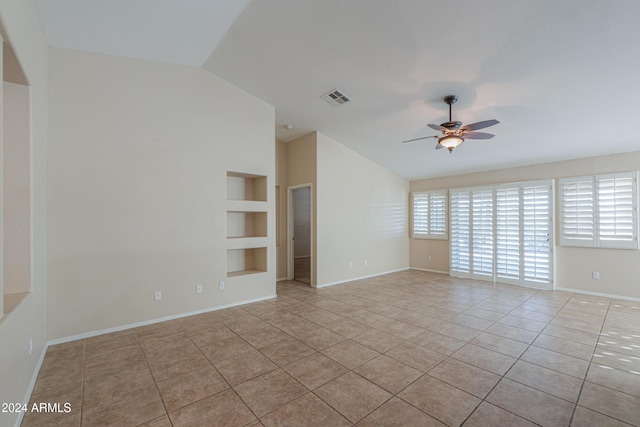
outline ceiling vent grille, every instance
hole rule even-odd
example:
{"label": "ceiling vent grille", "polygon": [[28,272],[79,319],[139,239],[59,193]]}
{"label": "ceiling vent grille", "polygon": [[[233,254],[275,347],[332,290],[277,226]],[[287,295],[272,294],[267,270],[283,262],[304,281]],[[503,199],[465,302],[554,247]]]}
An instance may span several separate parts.
{"label": "ceiling vent grille", "polygon": [[343,92],[337,89],[333,90],[321,96],[322,99],[334,107],[338,107],[352,100]]}

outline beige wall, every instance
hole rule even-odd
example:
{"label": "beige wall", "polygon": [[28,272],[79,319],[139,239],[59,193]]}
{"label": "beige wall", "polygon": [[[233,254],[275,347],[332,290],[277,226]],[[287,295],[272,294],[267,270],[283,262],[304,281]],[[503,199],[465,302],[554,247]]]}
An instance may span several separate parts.
{"label": "beige wall", "polygon": [[[286,144],[287,152],[287,187],[305,184],[311,184],[312,188],[311,200],[312,202],[312,221],[311,232],[312,236],[311,253],[311,286],[317,286],[318,263],[317,252],[317,153],[317,133],[314,132]],[[288,189],[286,193],[288,207]],[[287,252],[286,257],[288,263],[289,254]],[[287,240],[291,237],[287,232]],[[287,219],[289,213],[287,210]]]}
{"label": "beige wall", "polygon": [[4,134],[3,144],[4,154],[4,213],[4,292],[8,294],[24,292],[31,290],[30,258],[31,254],[31,225],[30,172],[29,99],[29,87],[22,85],[4,82],[3,92]]}
{"label": "beige wall", "polygon": [[410,182],[322,134],[317,133],[317,253],[318,273],[317,280],[318,286],[409,268],[409,245],[407,224],[409,183]]}
{"label": "beige wall", "polygon": [[[49,275],[48,323],[51,340],[275,295],[275,220],[268,220],[268,272],[227,279],[227,171],[267,176],[267,216],[273,219],[275,189],[274,108],[202,69],[58,49],[50,49],[49,133],[50,138],[48,186]],[[162,290],[162,301],[154,302],[153,293]],[[196,294],[196,284],[204,284],[204,293]],[[218,290],[218,281],[226,281],[225,290]]]}
{"label": "beige wall", "polygon": [[[0,3],[0,18],[2,25],[2,36],[11,44],[24,74],[30,86],[31,159],[31,203],[32,215],[31,226],[33,231],[31,248],[32,266],[31,279],[32,285],[31,292],[9,313],[0,319],[0,402],[20,402],[24,400],[41,354],[47,340],[46,329],[46,230],[45,225],[47,125],[47,50],[45,38],[40,25],[34,0],[5,0]],[[13,425],[19,416],[15,413],[0,413],[0,425],[5,426]],[[31,338],[33,347],[29,353],[29,342]]]}
{"label": "beige wall", "polygon": [[[640,250],[622,250],[566,247],[556,246],[556,287],[603,294],[640,298]],[[494,171],[415,181],[411,182],[411,191],[460,187],[490,184],[597,174],[636,170],[640,170],[640,151],[637,152],[596,157],[499,170]],[[421,239],[411,239],[411,267],[449,272],[449,242]],[[600,280],[592,280],[593,271],[600,271]],[[427,261],[429,254],[433,257],[432,262]],[[556,219],[558,214],[556,204]]]}
{"label": "beige wall", "polygon": [[280,204],[276,207],[277,211],[276,218],[277,225],[276,227],[277,231],[276,257],[277,261],[276,274],[277,279],[287,279],[287,252],[288,248],[287,231],[287,170],[288,166],[287,161],[287,144],[276,140],[276,186],[278,187],[279,197],[275,202]]}

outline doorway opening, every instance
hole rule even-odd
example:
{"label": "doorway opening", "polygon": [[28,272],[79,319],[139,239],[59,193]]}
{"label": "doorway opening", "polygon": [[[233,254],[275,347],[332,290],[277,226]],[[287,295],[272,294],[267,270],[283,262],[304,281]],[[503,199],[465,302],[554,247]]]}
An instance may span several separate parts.
{"label": "doorway opening", "polygon": [[289,220],[289,264],[288,279],[297,281],[311,285],[311,280],[313,268],[312,263],[313,256],[312,251],[312,193],[311,184],[306,184],[289,188],[289,207],[290,211]]}

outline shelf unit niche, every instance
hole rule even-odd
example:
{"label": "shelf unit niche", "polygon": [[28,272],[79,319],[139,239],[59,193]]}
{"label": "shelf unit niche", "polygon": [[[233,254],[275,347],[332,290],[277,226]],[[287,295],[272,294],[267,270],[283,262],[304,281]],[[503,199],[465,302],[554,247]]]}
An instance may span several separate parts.
{"label": "shelf unit niche", "polygon": [[227,278],[267,272],[267,226],[268,222],[267,207],[267,176],[259,175],[228,171],[227,176]]}

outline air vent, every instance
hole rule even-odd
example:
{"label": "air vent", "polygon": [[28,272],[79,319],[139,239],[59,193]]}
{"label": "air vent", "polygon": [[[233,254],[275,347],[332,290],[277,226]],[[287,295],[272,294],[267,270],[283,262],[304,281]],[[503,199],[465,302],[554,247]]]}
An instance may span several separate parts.
{"label": "air vent", "polygon": [[341,91],[337,89],[332,91],[325,94],[321,96],[322,99],[334,107],[338,107],[352,100],[345,94]]}

